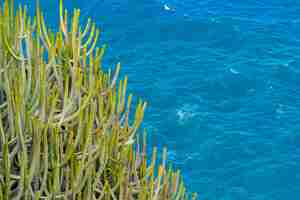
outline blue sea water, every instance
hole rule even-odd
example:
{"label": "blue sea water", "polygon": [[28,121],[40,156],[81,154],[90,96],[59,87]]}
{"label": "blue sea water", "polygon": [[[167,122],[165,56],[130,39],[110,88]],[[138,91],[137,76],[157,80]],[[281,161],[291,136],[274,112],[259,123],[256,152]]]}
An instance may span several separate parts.
{"label": "blue sea water", "polygon": [[[66,7],[70,9],[76,7],[80,8],[83,22],[90,16],[103,30],[101,43],[109,44],[105,59],[106,67],[114,66],[119,60],[122,64],[122,75],[129,74],[129,90],[149,102],[144,122],[151,138],[150,143],[159,147],[168,146],[169,158],[176,168],[180,168],[187,184],[188,190],[197,192],[201,200],[300,200],[300,1],[288,0],[169,0],[65,0]],[[46,19],[53,27],[57,26],[58,6],[57,1],[41,1],[41,5],[47,16]],[[34,10],[35,0],[18,1],[29,5],[30,10]]]}

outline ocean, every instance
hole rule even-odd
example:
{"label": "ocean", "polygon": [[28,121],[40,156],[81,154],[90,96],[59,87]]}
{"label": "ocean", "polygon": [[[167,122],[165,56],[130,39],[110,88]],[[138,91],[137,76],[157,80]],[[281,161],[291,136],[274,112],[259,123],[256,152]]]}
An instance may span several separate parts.
{"label": "ocean", "polygon": [[[90,16],[102,30],[100,43],[109,45],[104,60],[106,68],[114,67],[118,61],[122,64],[122,76],[127,74],[129,78],[128,88],[134,95],[147,101],[149,105],[146,111],[143,126],[148,130],[150,146],[158,146],[160,152],[165,145],[168,149],[168,160],[173,166],[181,171],[189,191],[197,192],[200,200],[291,200],[300,199],[300,1],[292,0],[218,0],[65,0],[65,6],[70,10],[76,7],[81,9],[82,23]],[[43,0],[40,4],[46,15],[46,20],[55,30],[58,19],[58,0]],[[34,12],[35,0],[18,0],[29,5],[29,11]]]}

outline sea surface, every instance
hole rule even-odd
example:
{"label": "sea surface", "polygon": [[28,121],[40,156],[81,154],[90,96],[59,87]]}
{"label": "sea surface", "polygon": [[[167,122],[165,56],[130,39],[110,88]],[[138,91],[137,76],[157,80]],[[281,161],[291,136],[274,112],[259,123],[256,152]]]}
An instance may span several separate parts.
{"label": "sea surface", "polygon": [[[145,115],[143,127],[147,128],[151,145],[157,145],[160,151],[165,146],[169,149],[168,157],[173,166],[181,170],[188,189],[198,193],[201,200],[295,200],[300,199],[300,1],[292,0],[157,0],[65,0],[65,4],[68,9],[81,8],[82,24],[90,16],[102,30],[100,45],[107,44],[108,48],[104,61],[107,68],[114,67],[117,62],[122,62],[122,76],[126,73],[129,77],[129,91],[147,101],[149,105]],[[46,20],[55,30],[58,18],[58,0],[41,0],[41,6],[46,15]],[[18,0],[29,5],[29,10],[33,13],[35,0]]]}

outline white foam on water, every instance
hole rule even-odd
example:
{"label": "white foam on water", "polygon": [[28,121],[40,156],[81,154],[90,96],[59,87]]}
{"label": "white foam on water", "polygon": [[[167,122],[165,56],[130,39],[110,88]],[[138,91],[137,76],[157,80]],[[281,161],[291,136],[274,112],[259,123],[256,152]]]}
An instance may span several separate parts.
{"label": "white foam on water", "polygon": [[169,11],[175,11],[175,7],[173,7],[169,4],[165,3],[163,5],[164,10]]}
{"label": "white foam on water", "polygon": [[239,74],[240,72],[233,68],[230,68],[230,72],[234,74]]}
{"label": "white foam on water", "polygon": [[197,114],[198,105],[184,104],[181,108],[177,109],[176,112],[177,118],[179,123],[182,124],[196,116],[198,113]]}
{"label": "white foam on water", "polygon": [[168,11],[172,10],[171,9],[167,4],[164,4],[164,9]]}

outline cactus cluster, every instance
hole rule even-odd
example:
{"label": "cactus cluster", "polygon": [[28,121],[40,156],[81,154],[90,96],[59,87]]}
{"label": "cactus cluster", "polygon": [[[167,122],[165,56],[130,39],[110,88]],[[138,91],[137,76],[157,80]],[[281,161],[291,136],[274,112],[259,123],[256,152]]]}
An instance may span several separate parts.
{"label": "cactus cluster", "polygon": [[0,4],[0,200],[23,199],[96,199],[129,200],[133,199],[146,200],[179,200],[191,198],[187,193],[179,171],[173,171],[166,163],[166,150],[164,150],[161,163],[156,161],[157,150],[153,147],[153,154],[147,156],[146,135],[141,143],[137,138],[146,105],[142,100],[138,101],[133,114],[132,95],[126,93],[127,77],[119,79],[120,63],[112,70],[104,71],[101,65],[105,47],[98,47],[99,30],[89,18],[85,27],[80,27],[79,20],[80,10],[75,9],[70,17],[61,0],[59,11],[59,29],[55,32],[50,29],[45,22],[44,17],[37,4],[35,17],[29,16],[26,6],[15,7],[13,0],[6,0]]}

